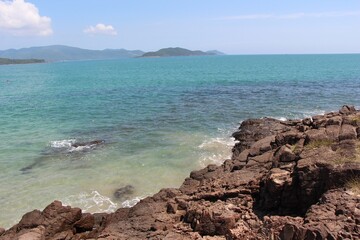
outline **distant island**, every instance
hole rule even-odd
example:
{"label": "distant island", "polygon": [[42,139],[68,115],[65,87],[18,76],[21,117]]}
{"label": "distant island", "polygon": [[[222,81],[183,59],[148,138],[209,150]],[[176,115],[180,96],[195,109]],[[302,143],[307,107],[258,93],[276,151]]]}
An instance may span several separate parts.
{"label": "distant island", "polygon": [[28,48],[16,49],[12,49],[4,50],[0,51],[0,58],[23,59],[43,59],[47,62],[67,61],[80,60],[94,60],[115,59],[136,57],[141,56],[145,52],[138,50],[115,49],[93,50],[79,48],[61,45],[52,45],[50,46],[32,47]]}
{"label": "distant island", "polygon": [[18,64],[26,64],[39,63],[43,63],[46,61],[43,59],[14,59],[4,58],[0,58],[0,65]]}
{"label": "distant island", "polygon": [[198,50],[193,51],[186,49],[178,47],[174,47],[176,48],[164,48],[159,50],[155,52],[148,52],[142,55],[141,57],[165,57],[184,56],[197,56],[216,55],[223,55],[225,54],[215,50],[205,52]]}
{"label": "distant island", "polygon": [[118,59],[125,58],[148,57],[162,57],[185,56],[195,56],[218,55],[224,55],[224,53],[214,50],[204,52],[199,50],[193,51],[183,48],[178,47],[161,49],[155,52],[146,52],[139,50],[114,49],[94,50],[85,49],[61,45],[51,45],[52,46],[29,47],[31,48],[14,49],[0,50],[0,58],[15,59],[29,59],[33,60],[42,59],[46,62],[72,61],[77,60],[95,60]]}

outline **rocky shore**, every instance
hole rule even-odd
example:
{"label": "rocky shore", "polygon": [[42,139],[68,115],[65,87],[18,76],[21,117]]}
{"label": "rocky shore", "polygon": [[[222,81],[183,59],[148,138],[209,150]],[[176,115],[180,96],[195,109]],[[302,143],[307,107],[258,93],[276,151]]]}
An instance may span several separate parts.
{"label": "rocky shore", "polygon": [[81,209],[64,206],[58,201],[54,201],[42,211],[36,210],[25,214],[19,223],[6,231],[0,228],[0,239],[40,239],[172,239],[287,239],[360,239],[360,111],[350,106],[344,106],[338,111],[301,120],[281,121],[269,118],[245,120],[233,135],[238,142],[234,147],[232,159],[228,159],[220,166],[211,165],[199,171],[193,171],[178,189],[163,189],[152,197],[147,197],[131,208],[121,208],[111,214],[100,213],[96,214],[82,213]]}

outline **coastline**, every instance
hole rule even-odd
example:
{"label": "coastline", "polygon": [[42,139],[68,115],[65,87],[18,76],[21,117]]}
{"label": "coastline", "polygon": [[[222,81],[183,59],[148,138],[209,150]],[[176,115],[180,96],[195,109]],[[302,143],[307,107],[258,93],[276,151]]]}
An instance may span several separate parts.
{"label": "coastline", "polygon": [[269,118],[243,120],[238,131],[232,135],[239,142],[234,146],[232,158],[227,160],[221,166],[211,165],[198,171],[193,171],[178,189],[163,189],[152,197],[147,197],[131,208],[121,208],[112,214],[100,213],[96,214],[82,213],[80,208],[63,207],[61,202],[55,201],[42,211],[36,210],[25,214],[19,223],[6,231],[0,229],[0,239],[91,239],[249,239],[288,239],[343,238],[359,238],[360,174],[360,111],[350,106],[343,106],[339,111],[300,120],[292,120],[282,121]]}

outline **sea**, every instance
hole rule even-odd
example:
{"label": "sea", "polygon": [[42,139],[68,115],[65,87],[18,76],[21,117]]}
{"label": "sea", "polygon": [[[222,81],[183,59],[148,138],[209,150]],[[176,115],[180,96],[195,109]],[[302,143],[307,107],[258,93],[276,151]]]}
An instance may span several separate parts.
{"label": "sea", "polygon": [[[81,208],[86,212],[112,212],[121,207],[130,207],[140,200],[157,192],[162,188],[179,187],[192,170],[200,169],[209,164],[220,164],[231,156],[231,150],[235,142],[231,135],[243,120],[250,118],[273,117],[281,120],[302,118],[337,110],[345,104],[360,106],[360,54],[336,54],[332,55],[243,55],[154,58],[138,58],[110,60],[54,62],[54,63],[0,66],[0,226],[7,228],[18,222],[23,214],[34,209],[42,209],[54,200],[61,200],[63,204]],[[97,140],[100,144],[90,143]]]}

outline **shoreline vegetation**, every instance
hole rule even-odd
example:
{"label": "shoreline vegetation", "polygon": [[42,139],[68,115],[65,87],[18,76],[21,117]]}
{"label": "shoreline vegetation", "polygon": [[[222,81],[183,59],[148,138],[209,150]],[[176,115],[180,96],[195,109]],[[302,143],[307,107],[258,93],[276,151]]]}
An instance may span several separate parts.
{"label": "shoreline vegetation", "polygon": [[233,155],[220,166],[210,165],[198,171],[192,171],[179,188],[163,189],[153,196],[143,199],[132,208],[119,208],[115,213],[83,213],[81,209],[63,205],[58,201],[54,201],[42,211],[36,210],[26,213],[18,223],[6,231],[0,228],[0,240],[17,239],[188,239],[286,239],[292,240],[309,239],[359,239],[360,167],[360,111],[351,106],[344,106],[338,111],[299,120],[289,120],[283,121],[271,118],[251,119],[243,121],[233,136],[238,142],[233,148]]}
{"label": "shoreline vegetation", "polygon": [[45,60],[43,59],[14,59],[4,58],[0,58],[0,65],[4,65],[21,64],[28,64],[41,63],[45,63]]}

